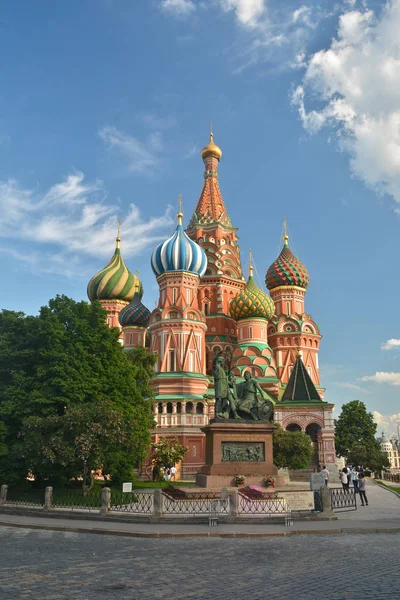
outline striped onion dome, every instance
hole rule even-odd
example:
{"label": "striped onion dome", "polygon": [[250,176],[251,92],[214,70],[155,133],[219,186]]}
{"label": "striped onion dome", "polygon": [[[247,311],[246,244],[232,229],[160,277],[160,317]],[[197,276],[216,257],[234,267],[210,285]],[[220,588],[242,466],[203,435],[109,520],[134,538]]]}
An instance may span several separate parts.
{"label": "striped onion dome", "polygon": [[151,263],[153,271],[157,277],[165,272],[184,271],[190,272],[199,275],[201,278],[205,273],[207,266],[207,259],[204,250],[195,242],[189,238],[183,229],[182,222],[183,213],[180,211],[177,216],[178,222],[176,230],[172,236],[164,242],[158,245],[152,254]]}
{"label": "striped onion dome", "polygon": [[132,326],[147,327],[149,323],[150,317],[150,312],[147,307],[142,304],[141,299],[141,294],[136,293],[133,299],[130,304],[124,307],[119,314],[119,322],[122,327]]}
{"label": "striped onion dome", "polygon": [[293,254],[288,245],[288,236],[284,235],[284,246],[279,256],[269,268],[266,275],[266,285],[269,290],[282,286],[297,286],[305,289],[308,287],[310,278],[307,270],[303,263]]}
{"label": "striped onion dome", "polygon": [[116,248],[113,256],[108,264],[91,279],[88,285],[87,292],[88,296],[91,301],[100,300],[119,300],[129,302],[133,299],[134,295],[139,294],[141,299],[143,292],[142,284],[137,276],[129,271],[122,258],[120,251],[120,237],[116,237]]}
{"label": "striped onion dome", "polygon": [[268,294],[262,291],[256,284],[252,274],[253,268],[250,266],[250,275],[247,283],[245,287],[230,303],[229,309],[231,317],[237,321],[248,318],[261,318],[269,320],[272,318],[275,312],[275,306],[273,301]]}

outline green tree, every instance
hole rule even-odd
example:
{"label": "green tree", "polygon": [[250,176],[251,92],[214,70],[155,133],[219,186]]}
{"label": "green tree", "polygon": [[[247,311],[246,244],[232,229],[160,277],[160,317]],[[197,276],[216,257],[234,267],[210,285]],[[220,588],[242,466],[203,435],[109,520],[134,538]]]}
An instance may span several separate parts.
{"label": "green tree", "polygon": [[310,462],[313,452],[313,448],[310,441],[310,437],[306,434],[300,431],[288,431],[277,425],[273,435],[273,457],[274,463],[278,468],[299,469],[306,468]]}
{"label": "green tree", "polygon": [[381,451],[380,445],[376,438],[377,425],[374,421],[372,413],[368,412],[364,403],[358,400],[354,400],[342,406],[342,411],[335,423],[335,445],[338,456],[343,456],[352,464],[362,465],[378,472],[389,465],[388,459]]}
{"label": "green tree", "polygon": [[351,450],[356,445],[368,446],[370,444],[374,445],[377,426],[374,421],[372,413],[367,412],[365,404],[357,399],[342,406],[342,411],[335,423],[335,441],[336,453],[340,456],[347,457]]}
{"label": "green tree", "polygon": [[[5,440],[8,452],[0,467],[0,478],[9,483],[24,478],[31,469],[36,478],[82,477],[85,470],[83,461],[72,460],[72,454],[77,452],[77,437],[90,422],[91,415],[99,411],[98,424],[110,431],[109,435],[105,431],[100,437],[103,450],[101,460],[109,464],[109,475],[123,461],[126,469],[132,471],[146,455],[150,442],[150,429],[153,424],[149,384],[154,356],[145,354],[144,348],[126,354],[119,341],[119,329],[109,329],[105,321],[106,313],[99,303],[76,302],[64,296],[57,296],[34,317],[8,311],[0,312],[0,418],[8,431]],[[42,435],[41,453],[27,451],[35,437],[38,441]],[[108,413],[122,426],[118,440],[113,428]],[[90,451],[86,460],[89,470],[92,464],[100,464]],[[66,435],[69,426],[72,432],[70,436]]]}
{"label": "green tree", "polygon": [[188,450],[188,446],[181,445],[176,437],[162,437],[157,443],[153,444],[153,449],[154,453],[153,458],[153,463],[160,468],[166,469],[176,464],[184,458]]}

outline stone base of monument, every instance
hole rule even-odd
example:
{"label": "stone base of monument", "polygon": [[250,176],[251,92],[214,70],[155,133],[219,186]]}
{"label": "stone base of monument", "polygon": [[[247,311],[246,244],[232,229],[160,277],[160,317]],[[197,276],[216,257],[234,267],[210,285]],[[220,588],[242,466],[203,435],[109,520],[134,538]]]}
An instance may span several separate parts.
{"label": "stone base of monument", "polygon": [[206,463],[196,475],[196,484],[202,487],[210,488],[221,487],[230,487],[235,485],[235,476],[240,475],[246,476],[246,485],[263,485],[263,481],[266,476],[273,476],[277,485],[284,485],[284,481],[278,475],[278,470],[273,463],[273,454],[272,437],[275,426],[269,422],[239,420],[241,421],[217,419],[202,429],[206,436]]}

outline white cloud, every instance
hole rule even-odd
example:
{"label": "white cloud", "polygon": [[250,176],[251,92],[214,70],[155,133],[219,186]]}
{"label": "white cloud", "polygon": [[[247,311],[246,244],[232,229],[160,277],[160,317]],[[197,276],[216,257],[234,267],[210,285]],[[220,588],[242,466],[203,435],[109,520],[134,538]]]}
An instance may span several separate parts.
{"label": "white cloud", "polygon": [[136,205],[130,204],[125,216],[120,215],[120,206],[108,202],[105,190],[101,181],[92,183],[86,182],[83,173],[79,172],[70,175],[43,193],[20,186],[16,180],[0,181],[0,238],[9,242],[0,246],[0,252],[9,254],[31,266],[46,272],[59,272],[67,275],[71,267],[79,261],[86,262],[85,256],[108,259],[112,254],[115,244],[117,217],[121,216],[122,249],[125,259],[138,254],[146,248],[154,245],[168,233],[173,225],[169,209],[162,215],[145,219]]}
{"label": "white cloud", "polygon": [[267,6],[266,0],[219,0],[222,9],[227,12],[234,11],[236,17],[240,24],[246,27],[253,28],[259,26],[261,17],[265,14]]}
{"label": "white cloud", "polygon": [[152,169],[158,166],[161,162],[160,154],[163,148],[163,137],[161,132],[157,131],[151,134],[146,142],[142,142],[135,137],[119,130],[113,126],[105,126],[99,130],[99,135],[110,150],[114,150],[122,154],[127,159],[129,171],[135,173],[150,173]]}
{"label": "white cloud", "polygon": [[387,384],[395,387],[400,386],[400,373],[392,372],[376,372],[375,375],[361,377],[361,381],[366,381],[364,382],[371,381],[380,384]]}
{"label": "white cloud", "polygon": [[390,350],[397,347],[400,347],[400,339],[396,339],[392,338],[393,339],[389,339],[388,341],[381,345],[381,349],[384,350]]}
{"label": "white cloud", "polygon": [[310,57],[302,84],[295,91],[292,98],[293,104],[297,106],[304,126],[311,134],[327,126],[334,130],[339,149],[349,154],[351,171],[368,186],[381,193],[386,192],[400,202],[400,53],[398,41],[398,33],[400,26],[400,0],[389,1],[379,16],[366,7],[359,10],[348,9],[340,16],[337,35],[328,49],[320,50]]}
{"label": "white cloud", "polygon": [[334,386],[335,385],[339,387],[347,389],[361,393],[365,394],[369,394],[372,393],[355,384],[350,383],[346,382],[334,382]]}
{"label": "white cloud", "polygon": [[162,0],[161,7],[165,10],[170,12],[175,15],[181,16],[185,16],[195,11],[196,7],[194,2],[191,0]]}
{"label": "white cloud", "polygon": [[378,425],[378,431],[379,435],[383,430],[388,438],[392,435],[397,433],[397,425],[400,421],[400,412],[389,415],[382,414],[377,411],[373,411],[374,422]]}

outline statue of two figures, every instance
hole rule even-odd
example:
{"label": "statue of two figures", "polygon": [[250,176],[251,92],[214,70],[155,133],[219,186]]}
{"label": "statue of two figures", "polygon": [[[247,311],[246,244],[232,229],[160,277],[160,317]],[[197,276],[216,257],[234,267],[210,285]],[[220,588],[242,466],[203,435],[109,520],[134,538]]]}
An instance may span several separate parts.
{"label": "statue of two figures", "polygon": [[273,414],[273,404],[267,397],[265,393],[249,371],[245,372],[244,377],[245,381],[237,384],[234,375],[232,371],[227,372],[225,368],[225,360],[221,351],[214,356],[213,363],[213,369],[215,396],[215,417],[226,419],[238,419],[271,421]]}

